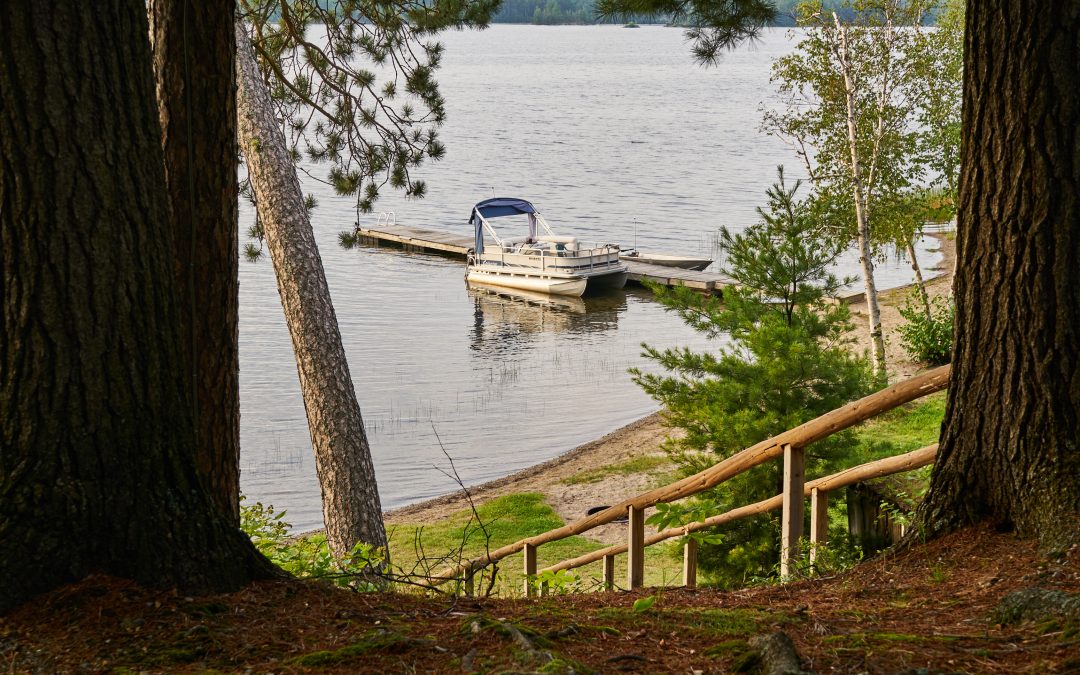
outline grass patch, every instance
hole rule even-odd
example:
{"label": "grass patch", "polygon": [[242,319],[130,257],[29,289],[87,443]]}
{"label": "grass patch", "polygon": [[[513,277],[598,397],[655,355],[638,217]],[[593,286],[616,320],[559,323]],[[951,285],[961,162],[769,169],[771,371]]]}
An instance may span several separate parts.
{"label": "grass patch", "polygon": [[671,460],[665,455],[645,455],[619,463],[587,470],[564,479],[560,482],[567,485],[573,485],[599,482],[606,478],[611,476],[650,472],[658,468],[672,464]]}
{"label": "grass patch", "polygon": [[[434,573],[462,560],[479,557],[489,550],[560,527],[564,523],[539,493],[523,493],[500,497],[478,507],[477,512],[491,540],[485,546],[485,535],[470,510],[461,511],[440,522],[428,525],[404,524],[395,526],[390,533],[390,554],[394,566],[405,570],[429,568]],[[540,546],[538,550],[538,569],[605,547],[602,543],[579,536],[575,536]],[[666,555],[664,546],[653,546],[646,550],[646,585],[673,583],[681,579],[681,563]],[[522,595],[524,578],[521,554],[510,556],[499,563],[495,593],[503,597],[518,597]],[[602,575],[602,563],[598,562],[572,571],[581,580],[574,585],[574,590],[586,590],[598,586]],[[626,562],[624,554],[616,557],[616,570],[625,569]],[[478,584],[478,592],[486,586],[486,580]]]}
{"label": "grass patch", "polygon": [[858,464],[915,450],[937,442],[940,434],[940,428],[944,415],[947,392],[943,390],[880,415],[857,426],[854,431],[859,442]]}
{"label": "grass patch", "polygon": [[290,659],[287,664],[310,668],[331,667],[354,661],[360,660],[373,651],[388,653],[402,653],[426,643],[424,641],[411,639],[394,633],[382,632],[377,632],[356,643],[334,650],[323,650],[301,655]]}
{"label": "grass patch", "polygon": [[[708,630],[713,633],[727,635],[740,635],[753,634],[760,631],[762,622],[768,618],[762,611],[752,609],[737,608],[729,609],[695,610],[681,613],[678,624],[683,625],[697,626]],[[775,620],[775,614],[770,619]]]}

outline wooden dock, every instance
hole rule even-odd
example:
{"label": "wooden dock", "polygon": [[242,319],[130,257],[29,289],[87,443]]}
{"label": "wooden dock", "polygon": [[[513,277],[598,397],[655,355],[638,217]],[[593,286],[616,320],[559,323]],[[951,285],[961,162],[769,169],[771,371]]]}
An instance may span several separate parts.
{"label": "wooden dock", "polygon": [[[388,244],[411,250],[446,254],[464,258],[473,244],[473,238],[433,229],[390,224],[357,228],[356,233],[362,240],[376,244]],[[725,277],[717,273],[701,272],[622,259],[628,270],[628,281],[639,283],[647,281],[667,286],[681,285],[708,293],[721,293],[723,287],[729,283]]]}

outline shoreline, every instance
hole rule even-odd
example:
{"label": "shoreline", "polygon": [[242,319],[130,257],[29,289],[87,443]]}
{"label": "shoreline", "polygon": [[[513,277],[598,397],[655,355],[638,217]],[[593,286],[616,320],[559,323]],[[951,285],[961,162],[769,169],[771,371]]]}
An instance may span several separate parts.
{"label": "shoreline", "polygon": [[[438,520],[469,507],[469,496],[476,505],[511,493],[542,492],[561,517],[568,522],[584,515],[583,504],[597,505],[616,502],[650,488],[649,474],[606,476],[603,481],[574,486],[564,483],[569,476],[645,455],[664,454],[660,444],[671,434],[680,431],[663,425],[662,412],[657,411],[574,448],[552,459],[519,470],[509,475],[466,488],[468,495],[462,489],[383,512],[383,520],[388,525],[411,522]],[[915,283],[881,290],[882,324],[888,338],[887,351],[890,362],[890,379],[900,380],[912,375],[922,367],[910,361],[900,351],[894,333],[900,319],[896,305]],[[939,242],[942,260],[935,265],[939,273],[926,281],[931,296],[947,295],[951,287],[955,257],[955,242],[942,233],[927,233]],[[851,307],[855,326],[853,334],[861,343],[865,303],[860,294],[842,300]],[[603,540],[608,525],[593,531],[593,536]]]}
{"label": "shoreline", "polygon": [[661,412],[657,411],[614,430],[598,438],[580,445],[552,459],[524,468],[509,475],[466,488],[468,495],[462,489],[384,512],[383,517],[386,524],[407,522],[419,515],[446,514],[468,508],[469,497],[477,504],[506,494],[534,491],[582,471],[620,459],[659,451],[660,434],[666,439],[668,428],[663,425]]}

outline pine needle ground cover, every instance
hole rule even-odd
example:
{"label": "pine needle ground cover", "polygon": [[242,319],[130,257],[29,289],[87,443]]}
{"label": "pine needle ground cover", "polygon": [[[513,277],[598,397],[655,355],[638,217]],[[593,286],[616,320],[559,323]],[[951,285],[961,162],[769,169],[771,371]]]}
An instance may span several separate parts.
{"label": "pine needle ground cover", "polygon": [[[310,582],[259,583],[237,593],[197,598],[141,588],[129,582],[100,576],[51,592],[0,620],[0,657],[11,672],[115,671],[189,672],[253,670],[259,672],[604,672],[729,672],[755,663],[747,639],[761,633],[783,629],[792,639],[807,671],[891,673],[923,668],[931,672],[1004,673],[1065,673],[1080,668],[1080,622],[1067,616],[1002,616],[998,609],[1005,596],[1033,587],[1075,598],[1080,592],[1080,547],[1045,557],[1030,542],[980,526],[898,553],[885,554],[833,578],[730,592],[675,590],[580,594],[539,599],[483,600],[403,594],[359,594]],[[634,612],[638,600],[655,597],[645,610]]]}

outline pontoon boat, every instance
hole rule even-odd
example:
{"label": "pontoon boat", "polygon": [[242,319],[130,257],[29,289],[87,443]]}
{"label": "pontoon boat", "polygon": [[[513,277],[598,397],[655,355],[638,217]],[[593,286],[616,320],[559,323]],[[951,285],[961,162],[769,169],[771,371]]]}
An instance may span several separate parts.
{"label": "pontoon boat", "polygon": [[[621,288],[626,283],[627,267],[619,261],[619,248],[614,245],[583,245],[575,237],[555,235],[545,220],[528,201],[512,198],[493,198],[475,204],[469,220],[474,228],[474,246],[468,255],[467,281],[559,295],[580,296],[587,290],[591,291],[602,288]],[[526,216],[527,232],[525,237],[511,239],[500,236],[491,225],[491,219],[509,216]]]}

